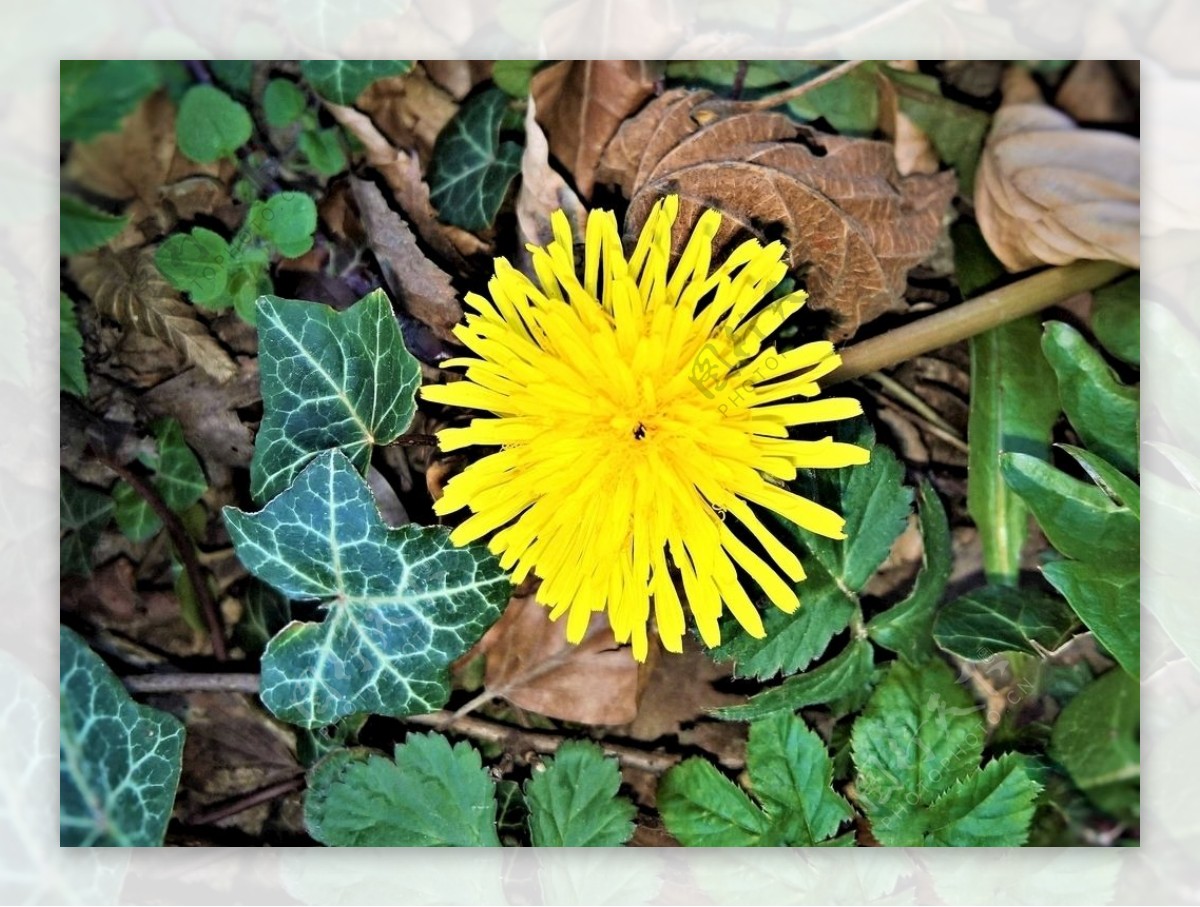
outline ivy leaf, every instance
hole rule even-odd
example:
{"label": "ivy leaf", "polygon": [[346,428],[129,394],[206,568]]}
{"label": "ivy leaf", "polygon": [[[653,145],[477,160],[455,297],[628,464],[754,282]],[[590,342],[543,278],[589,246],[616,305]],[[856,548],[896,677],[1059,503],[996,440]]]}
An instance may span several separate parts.
{"label": "ivy leaf", "polygon": [[452,747],[444,737],[432,733],[408,735],[406,742],[396,747],[394,761],[365,749],[336,750],[310,770],[304,811],[306,825],[313,838],[331,846],[405,847],[410,846],[497,846],[495,784],[483,767],[479,752],[463,741]]}
{"label": "ivy leaf", "polygon": [[251,232],[269,240],[286,258],[297,258],[312,249],[313,237],[317,223],[317,211],[315,203],[305,192],[280,192],[265,201],[255,201],[246,220]]}
{"label": "ivy leaf", "polygon": [[133,702],[119,680],[77,634],[65,627],[60,628],[60,845],[65,846],[161,846],[171,814],[179,780],[185,731],[183,725],[170,714]]}
{"label": "ivy leaf", "polygon": [[1071,424],[1086,446],[1128,473],[1136,474],[1138,470],[1139,420],[1140,407],[1138,389],[1122,384],[1097,350],[1074,328],[1062,322],[1047,322],[1042,339],[1044,353],[1056,372],[1062,406]]}
{"label": "ivy leaf", "polygon": [[1033,655],[1059,647],[1076,621],[1074,616],[1061,600],[1032,590],[1001,586],[988,586],[963,595],[945,605],[938,613],[933,633],[935,640],[943,649],[968,660],[981,661],[1001,652],[1022,652]]}
{"label": "ivy leaf", "polygon": [[1064,560],[1044,565],[1043,573],[1047,580],[1067,601],[1075,612],[1096,638],[1132,677],[1139,677],[1140,663],[1140,577],[1137,571]]}
{"label": "ivy leaf", "polygon": [[1119,812],[1137,805],[1136,784],[1140,777],[1140,749],[1138,738],[1140,710],[1139,685],[1136,677],[1114,669],[1089,684],[1066,705],[1054,727],[1050,744],[1050,755],[1064,767],[1078,788],[1102,808],[1110,812]]}
{"label": "ivy leaf", "polygon": [[153,537],[162,527],[162,523],[150,505],[137,492],[134,488],[124,481],[119,481],[112,490],[113,515],[118,527],[126,538],[135,543],[141,543]]}
{"label": "ivy leaf", "polygon": [[352,105],[372,82],[386,77],[404,75],[412,69],[413,62],[408,60],[310,60],[301,62],[301,71],[304,77],[318,94],[325,99],[339,105]]}
{"label": "ivy leaf", "polygon": [[914,665],[923,663],[936,651],[932,639],[935,614],[947,586],[953,562],[952,546],[947,517],[940,499],[930,483],[923,480],[918,489],[918,512],[924,548],[922,568],[907,598],[871,619],[867,626],[868,635],[875,643],[898,654],[906,661]]}
{"label": "ivy leaf", "polygon": [[64,575],[89,575],[91,571],[91,552],[102,531],[112,518],[113,502],[110,496],[86,487],[65,472],[60,472],[60,572]]}
{"label": "ivy leaf", "polygon": [[407,429],[415,411],[415,392],[421,377],[418,363],[405,348],[390,302],[382,291],[374,291],[341,314],[322,304],[263,297],[258,302],[259,351],[264,414],[251,465],[251,493],[261,502],[281,492],[318,452],[338,448],[365,474],[374,445],[390,443]]}
{"label": "ivy leaf", "polygon": [[100,247],[119,234],[129,222],[128,216],[113,215],[95,208],[72,196],[60,194],[60,255],[67,256],[83,253]]}
{"label": "ivy leaf", "polygon": [[167,238],[155,252],[155,264],[166,279],[177,289],[186,292],[193,303],[214,310],[226,309],[233,303],[227,293],[232,257],[229,245],[221,236],[206,228],[196,228],[190,232],[175,234]]}
{"label": "ivy leaf", "polygon": [[245,107],[220,89],[212,85],[203,84],[194,86],[187,91],[180,104],[176,121],[176,132],[178,147],[187,157],[199,163],[211,163],[231,155],[250,139],[253,129],[251,117]]}
{"label": "ivy leaf", "polygon": [[1140,362],[1140,272],[1135,272],[1127,277],[1093,293],[1092,329],[1097,339],[1110,354],[1124,361],[1135,365]]}
{"label": "ivy leaf", "polygon": [[547,760],[543,771],[535,774],[525,787],[524,793],[529,815],[529,824],[533,846],[619,846],[625,843],[634,831],[632,819],[635,809],[632,803],[618,794],[622,778],[616,760],[605,756],[598,746],[590,742],[568,741],[560,746],[553,758]]}
{"label": "ivy leaf", "polygon": [[278,128],[286,127],[296,121],[307,107],[307,100],[303,91],[289,79],[275,78],[269,82],[263,92],[262,101],[265,118],[270,126]]}
{"label": "ivy leaf", "polygon": [[848,804],[831,789],[832,764],[821,739],[792,714],[781,714],[752,723],[746,756],[753,800],[704,759],[690,758],[667,772],[659,786],[657,797],[659,811],[670,833],[687,846],[809,846],[824,842],[835,834],[840,824],[853,816]]}
{"label": "ivy leaf", "polygon": [[123,118],[135,108],[142,99],[161,85],[160,72],[153,61],[110,60],[106,61],[82,60],[63,60],[60,65],[60,134],[62,139],[86,141],[104,132],[116,130]]}
{"label": "ivy leaf", "polygon": [[1026,842],[1040,785],[1029,776],[1019,755],[1010,753],[988,763],[981,771],[959,780],[944,794],[936,800],[921,818],[925,826],[923,843],[927,846],[1019,847]]}
{"label": "ivy leaf", "polygon": [[[155,427],[156,453],[148,462],[156,470],[152,482],[169,508],[176,513],[181,513],[199,501],[207,488],[207,481],[200,463],[185,441],[180,424],[174,419],[160,421]],[[150,505],[127,482],[121,481],[113,488],[114,516],[123,533],[134,542],[146,541],[162,528],[161,521]]]}
{"label": "ivy leaf", "polygon": [[88,383],[84,363],[83,338],[78,326],[74,303],[65,293],[60,293],[60,389],[82,399],[88,396]]}
{"label": "ivy leaf", "polygon": [[1055,549],[1068,557],[1121,570],[1138,570],[1140,521],[1128,508],[1118,505],[1099,488],[1071,477],[1040,460],[1022,454],[1004,454],[1001,463],[1006,482],[1029,506],[1043,531]]}
{"label": "ivy leaf", "polygon": [[430,199],[444,222],[470,230],[481,230],[491,226],[513,179],[520,170],[521,146],[511,141],[500,142],[501,127],[509,99],[500,89],[491,89],[468,100],[437,137],[428,176]]}
{"label": "ivy leaf", "polygon": [[328,450],[314,459],[291,486],[254,515],[227,506],[223,513],[239,558],[249,572],[294,600],[319,600],[326,615],[323,623],[292,622],[267,645],[262,661],[262,701],[279,719],[303,727],[319,727],[358,712],[394,716],[432,712],[449,698],[449,664],[469,649],[498,618],[512,588],[494,556],[480,546],[454,547],[446,528],[409,525],[396,529],[385,526],[368,485],[342,453]]}

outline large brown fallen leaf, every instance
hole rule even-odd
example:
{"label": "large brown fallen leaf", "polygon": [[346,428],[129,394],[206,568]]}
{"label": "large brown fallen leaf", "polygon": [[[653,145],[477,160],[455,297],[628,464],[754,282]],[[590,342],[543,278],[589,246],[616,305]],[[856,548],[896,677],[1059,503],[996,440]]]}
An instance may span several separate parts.
{"label": "large brown fallen leaf", "polygon": [[987,243],[998,259],[1012,272],[1048,264],[1060,265],[1083,259],[1114,260],[1136,268],[1140,265],[1140,143],[1136,138],[1116,132],[1080,129],[1068,115],[1030,98],[1030,90],[1022,75],[1015,68],[1005,82],[1005,104],[997,111],[984,148],[976,180],[976,216]]}
{"label": "large brown fallen leaf", "polygon": [[394,298],[398,299],[411,315],[429,326],[440,339],[456,344],[452,329],[463,317],[463,310],[448,274],[431,261],[419,248],[416,238],[403,218],[389,206],[380,189],[372,182],[351,176],[350,185],[369,244],[382,270],[384,278]]}
{"label": "large brown fallen leaf", "polygon": [[458,110],[459,105],[451,94],[433,81],[420,65],[406,74],[377,80],[368,87],[357,100],[356,107],[367,114],[394,147],[417,152],[423,164],[428,164],[437,136]]}
{"label": "large brown fallen leaf", "polygon": [[432,81],[449,93],[455,101],[460,102],[479,83],[491,77],[494,62],[486,60],[422,60],[421,65]]}
{"label": "large brown fallen leaf", "polygon": [[640,678],[653,668],[649,664],[641,666],[633,659],[629,646],[617,646],[604,613],[596,612],[582,642],[578,646],[567,642],[565,621],[551,622],[548,609],[536,601],[536,592],[513,597],[500,620],[484,635],[474,652],[486,655],[485,690],[495,698],[502,698],[519,707],[551,718],[593,725],[618,725],[630,722],[637,716]]}
{"label": "large brown fallen leaf", "polygon": [[824,134],[796,123],[785,116],[714,97],[710,92],[678,89],[664,94],[623,125],[604,153],[597,179],[619,185],[631,201],[625,224],[626,235],[637,235],[653,203],[667,194],[679,193],[681,205],[672,240],[678,254],[702,211],[713,207],[725,216],[714,243],[718,251],[745,237],[780,238],[787,244],[789,266],[803,270],[810,307],[836,316],[830,339],[843,340],[853,335],[861,324],[902,306],[908,270],[932,254],[956,186],[953,173],[899,175],[889,143]]}
{"label": "large brown fallen leaf", "polygon": [[[576,242],[582,242],[586,225],[587,210],[577,195],[550,164],[548,142],[536,119],[536,101],[530,97],[525,120],[525,145],[521,161],[521,180],[515,203],[518,225],[525,243],[542,246],[552,241],[551,214],[560,209],[566,213]],[[528,254],[522,243],[519,253],[528,258]]]}
{"label": "large brown fallen leaf", "polygon": [[103,250],[95,254],[73,257],[69,264],[70,274],[92,300],[101,314],[117,321],[126,327],[151,336],[174,347],[191,362],[220,382],[228,381],[238,371],[234,362],[212,336],[206,324],[200,320],[194,307],[184,302],[158,271],[151,248],[118,252]]}
{"label": "large brown fallen leaf", "polygon": [[231,467],[249,468],[253,449],[253,436],[249,428],[238,415],[238,410],[256,404],[261,398],[257,359],[239,359],[239,370],[234,380],[219,383],[201,369],[189,369],[157,385],[140,397],[140,404],[151,418],[171,417],[180,421],[187,444],[203,459],[211,474],[216,464]]}
{"label": "large brown fallen leaf", "polygon": [[624,120],[636,111],[653,93],[659,70],[656,65],[642,61],[595,60],[591,61],[561,61],[537,72],[532,79],[530,95],[537,107],[539,120],[545,128],[550,150],[570,171],[582,196],[589,199],[594,186],[597,166],[605,147]]}

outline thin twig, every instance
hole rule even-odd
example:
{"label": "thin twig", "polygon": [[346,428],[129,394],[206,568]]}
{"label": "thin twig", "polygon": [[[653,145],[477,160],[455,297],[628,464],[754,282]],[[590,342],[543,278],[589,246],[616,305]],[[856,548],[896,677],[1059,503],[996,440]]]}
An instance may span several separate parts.
{"label": "thin twig", "polygon": [[407,434],[399,437],[392,441],[389,446],[432,447],[438,447],[438,440],[436,435],[426,434]]}
{"label": "thin twig", "polygon": [[800,97],[817,88],[834,81],[860,65],[864,61],[858,60],[850,60],[839,64],[815,77],[798,85],[793,86],[773,94],[749,102],[744,106],[754,110],[765,110],[784,105]]}
{"label": "thin twig", "polygon": [[271,801],[304,788],[306,782],[302,772],[292,777],[249,793],[231,798],[192,815],[186,820],[186,824],[195,826],[217,823],[254,807]]}
{"label": "thin twig", "polygon": [[259,674],[243,673],[165,673],[161,674],[135,674],[122,678],[124,685],[130,692],[147,694],[160,693],[204,692],[223,692],[257,694],[260,689],[260,678]]}
{"label": "thin twig", "polygon": [[841,351],[842,365],[821,383],[825,386],[852,379],[896,365],[923,354],[969,338],[1062,301],[1074,295],[1102,287],[1129,270],[1122,264],[1105,261],[1082,261],[1059,267],[1054,267],[847,348]]}
{"label": "thin twig", "polygon": [[115,460],[98,451],[96,459],[130,485],[134,490],[151,508],[167,530],[176,551],[182,562],[199,604],[209,630],[214,656],[220,661],[225,661],[228,657],[223,628],[218,610],[209,589],[206,576],[198,560],[194,543],[180,519],[167,505],[153,484]]}
{"label": "thin twig", "polygon": [[[544,754],[552,754],[569,738],[557,734],[524,730],[475,717],[455,718],[448,710],[431,714],[405,717],[404,722],[444,730],[450,730],[479,741],[499,745],[510,752],[517,754],[531,751]],[[681,761],[681,757],[674,754],[654,752],[623,745],[597,741],[606,753],[615,757],[625,766],[660,775]]]}
{"label": "thin twig", "polygon": [[898,381],[880,372],[873,372],[865,377],[879,384],[883,391],[885,396],[891,397],[895,401],[903,404],[926,421],[938,427],[961,442],[961,435],[931,407],[917,395]]}

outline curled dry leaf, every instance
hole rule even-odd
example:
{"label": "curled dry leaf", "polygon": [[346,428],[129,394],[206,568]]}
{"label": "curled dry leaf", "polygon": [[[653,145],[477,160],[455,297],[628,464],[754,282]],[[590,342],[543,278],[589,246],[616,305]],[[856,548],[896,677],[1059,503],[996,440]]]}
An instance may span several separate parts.
{"label": "curled dry leaf", "polygon": [[566,213],[577,242],[582,242],[587,216],[586,208],[575,193],[549,163],[549,150],[546,138],[536,119],[536,101],[531,98],[526,112],[525,125],[525,145],[521,162],[521,180],[515,206],[518,223],[524,242],[541,246],[553,240],[550,217],[553,212],[561,209]]}
{"label": "curled dry leaf", "polygon": [[1113,260],[1137,268],[1140,263],[1140,143],[1136,138],[1116,132],[1082,129],[1067,115],[1039,102],[1007,103],[1026,89],[1010,80],[1006,87],[1006,103],[997,112],[982,155],[975,188],[978,223],[991,251],[1012,272],[1047,264],[1060,265],[1083,259]]}
{"label": "curled dry leaf", "polygon": [[570,171],[582,197],[590,198],[595,181],[597,164],[605,147],[623,122],[653,94],[659,71],[655,65],[641,61],[600,60],[596,61],[561,61],[537,72],[532,79],[530,95],[537,107],[539,120],[546,129],[550,150]]}
{"label": "curled dry leaf", "polygon": [[159,384],[141,397],[140,404],[150,418],[172,417],[180,422],[187,443],[205,462],[211,472],[214,464],[245,468],[249,467],[253,450],[253,438],[250,429],[237,414],[239,409],[251,406],[261,400],[261,395],[257,359],[239,360],[239,369],[235,379],[220,384],[201,369],[190,369]]}
{"label": "curled dry leaf", "polygon": [[412,316],[429,326],[440,339],[456,344],[452,329],[463,317],[463,311],[449,276],[422,253],[409,226],[399,214],[391,209],[381,190],[373,182],[351,177],[350,184],[370,246],[378,261],[389,289]]}
{"label": "curled dry leaf", "polygon": [[956,184],[953,172],[900,176],[889,143],[821,134],[784,116],[714,97],[710,92],[681,90],[666,93],[624,124],[604,153],[597,178],[620,186],[631,200],[625,223],[626,235],[637,235],[654,201],[671,192],[680,195],[680,214],[674,226],[674,252],[678,254],[702,211],[713,207],[725,215],[713,245],[717,252],[749,234],[762,238],[781,238],[787,244],[789,267],[804,270],[810,308],[830,312],[836,320],[830,339],[845,340],[863,323],[902,306],[908,270],[933,253]]}
{"label": "curled dry leaf", "polygon": [[458,111],[459,105],[451,94],[433,81],[420,65],[406,74],[380,79],[371,84],[358,99],[356,106],[367,114],[382,134],[397,148],[416,150],[423,164],[428,164],[437,136]]}
{"label": "curled dry leaf", "polygon": [[569,644],[565,636],[565,622],[549,620],[549,609],[536,601],[536,591],[512,598],[500,620],[480,639],[475,651],[486,656],[485,689],[495,697],[502,698],[516,706],[552,718],[594,725],[620,725],[632,721],[637,715],[641,682],[653,667],[649,662],[641,666],[633,659],[630,647],[617,645],[604,613],[596,612],[580,645]]}
{"label": "curled dry leaf", "polygon": [[[940,159],[928,134],[900,109],[900,103],[895,83],[881,73],[876,75],[879,92],[879,129],[892,141],[897,169],[902,176],[915,173],[932,174],[940,170]],[[916,61],[894,61],[891,66],[896,69],[908,72],[917,72]]]}
{"label": "curled dry leaf", "polygon": [[148,248],[115,252],[103,250],[95,254],[74,257],[70,262],[70,274],[94,302],[99,312],[127,327],[166,343],[182,353],[189,362],[199,367],[219,382],[228,381],[238,371],[234,362],[212,336],[206,324],[200,320],[194,307],[184,302],[176,291],[163,278],[154,262],[154,249]]}
{"label": "curled dry leaf", "polygon": [[455,101],[460,102],[479,83],[491,77],[494,62],[485,60],[421,60],[421,66],[432,81],[445,90]]}

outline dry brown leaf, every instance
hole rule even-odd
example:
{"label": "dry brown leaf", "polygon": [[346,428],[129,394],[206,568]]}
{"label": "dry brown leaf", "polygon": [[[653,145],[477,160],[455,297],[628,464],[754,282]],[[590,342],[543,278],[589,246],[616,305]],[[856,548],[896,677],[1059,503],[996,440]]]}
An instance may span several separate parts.
{"label": "dry brown leaf", "polygon": [[431,80],[441,87],[456,101],[460,102],[479,83],[491,77],[494,61],[480,60],[425,60],[420,63]]}
{"label": "dry brown leaf", "polygon": [[[940,158],[929,137],[911,118],[900,110],[898,94],[894,82],[881,73],[876,73],[876,79],[879,90],[879,128],[892,142],[895,161],[899,173],[904,176],[915,173],[930,174],[937,173],[940,168]],[[888,65],[894,69],[910,72],[918,71],[917,61],[892,61]]]}
{"label": "dry brown leaf", "polygon": [[[582,242],[586,225],[587,211],[580,199],[549,163],[549,150],[546,138],[536,119],[536,102],[530,97],[525,120],[526,138],[521,164],[521,181],[515,204],[519,228],[525,242],[540,246],[552,242],[553,236],[550,221],[551,214],[560,208],[567,214],[576,242]],[[520,251],[527,255],[523,243]]]}
{"label": "dry brown leaf", "polygon": [[655,201],[673,192],[682,200],[673,238],[678,253],[701,213],[713,207],[725,216],[713,244],[719,250],[749,234],[763,239],[782,234],[791,268],[804,268],[810,308],[831,312],[837,320],[830,339],[843,340],[853,335],[861,324],[902,306],[908,271],[933,252],[956,184],[952,172],[902,177],[897,171],[890,143],[822,134],[785,117],[714,97],[710,92],[678,89],[663,95],[623,126],[604,153],[597,179],[618,184],[631,200],[625,223],[626,235],[636,235]]}
{"label": "dry brown leaf", "polygon": [[485,690],[495,697],[547,717],[593,725],[618,725],[630,723],[638,713],[639,679],[652,665],[641,666],[633,659],[630,647],[617,645],[604,613],[596,612],[580,645],[567,642],[565,621],[550,622],[549,609],[536,601],[536,592],[513,597],[500,620],[484,635],[474,652],[487,655]]}
{"label": "dry brown leaf", "polygon": [[642,61],[601,60],[597,61],[561,61],[537,72],[532,79],[530,95],[539,110],[539,120],[545,128],[551,152],[569,169],[582,196],[589,199],[595,183],[596,169],[605,147],[623,122],[653,94],[659,71],[655,65]]}
{"label": "dry brown leaf", "polygon": [[422,253],[412,232],[401,216],[390,208],[380,189],[373,182],[351,177],[350,184],[370,246],[380,266],[389,289],[412,316],[429,326],[440,339],[457,344],[451,329],[463,318],[463,310],[449,276]]}
{"label": "dry brown leaf", "polygon": [[355,106],[367,114],[379,130],[395,148],[417,152],[424,167],[428,164],[437,136],[457,112],[459,105],[452,95],[433,81],[421,66],[417,66],[407,74],[380,79],[371,84],[358,99]]}
{"label": "dry brown leaf", "polygon": [[1056,106],[1078,121],[1096,123],[1136,124],[1138,113],[1133,91],[1124,85],[1113,63],[1105,61],[1083,60],[1073,64],[1065,79],[1056,91],[1054,98]]}
{"label": "dry brown leaf", "polygon": [[636,740],[649,741],[680,734],[684,727],[708,718],[708,710],[746,702],[745,697],[717,690],[713,684],[730,676],[732,663],[717,663],[690,637],[686,637],[682,654],[674,654],[660,658],[649,679],[635,719],[622,733]]}
{"label": "dry brown leaf", "polygon": [[183,354],[187,360],[221,382],[229,380],[238,371],[234,362],[212,336],[206,324],[199,319],[194,307],[184,302],[156,268],[152,248],[119,252],[104,250],[94,254],[71,258],[69,267],[71,275],[92,300],[101,314],[117,321],[127,327],[165,342]]}
{"label": "dry brown leaf", "polygon": [[425,243],[457,271],[471,270],[465,260],[472,256],[490,251],[490,245],[473,233],[441,222],[431,202],[428,185],[423,181],[420,164],[416,154],[397,149],[365,114],[351,107],[327,104],[332,116],[364,145],[367,163],[381,174],[394,194],[396,201]]}
{"label": "dry brown leaf", "polygon": [[1048,264],[1061,265],[1083,259],[1113,260],[1137,268],[1140,263],[1140,143],[1136,138],[1116,132],[1080,129],[1069,116],[1040,102],[1008,102],[1012,97],[1027,97],[1028,84],[1015,68],[1006,80],[1006,103],[998,110],[982,153],[975,186],[976,214],[982,232],[992,252],[1012,272]]}
{"label": "dry brown leaf", "polygon": [[173,417],[179,421],[188,445],[199,454],[211,471],[214,464],[245,468],[249,466],[253,450],[253,439],[251,431],[238,415],[238,409],[253,405],[261,399],[257,359],[239,360],[239,370],[235,379],[220,384],[201,369],[188,369],[153,388],[140,398],[140,403],[148,416],[155,417]]}

